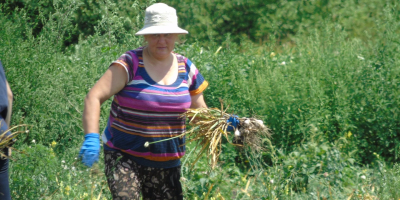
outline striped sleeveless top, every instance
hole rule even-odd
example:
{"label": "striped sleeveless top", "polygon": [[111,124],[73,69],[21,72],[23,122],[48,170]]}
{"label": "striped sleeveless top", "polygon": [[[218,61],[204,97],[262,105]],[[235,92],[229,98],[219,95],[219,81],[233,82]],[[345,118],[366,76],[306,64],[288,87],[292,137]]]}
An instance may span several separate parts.
{"label": "striped sleeveless top", "polygon": [[152,80],[144,68],[142,54],[143,47],[134,50],[128,51],[113,62],[122,65],[125,69],[128,75],[128,82],[124,88],[114,96],[107,126],[103,134],[102,138],[105,150],[119,150],[130,155],[133,160],[139,164],[146,166],[160,168],[168,168],[180,166],[180,159],[185,153],[185,138],[178,137],[173,139],[149,145],[148,147],[143,146],[147,142],[153,142],[177,136],[185,132],[186,128],[186,119],[179,116],[191,107],[191,96],[202,93],[207,88],[208,84],[192,62],[188,59],[181,55],[174,53],[178,62],[178,76],[175,82],[170,85],[162,85]]}

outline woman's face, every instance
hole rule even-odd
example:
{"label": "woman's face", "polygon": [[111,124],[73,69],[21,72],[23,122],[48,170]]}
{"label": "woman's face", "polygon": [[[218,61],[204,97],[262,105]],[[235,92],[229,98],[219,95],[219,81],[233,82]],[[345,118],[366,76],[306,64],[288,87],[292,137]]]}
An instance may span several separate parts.
{"label": "woman's face", "polygon": [[178,34],[152,34],[148,35],[144,35],[145,39],[148,43],[147,47],[152,56],[158,59],[160,59],[167,58],[173,50],[175,45],[175,43],[178,37]]}

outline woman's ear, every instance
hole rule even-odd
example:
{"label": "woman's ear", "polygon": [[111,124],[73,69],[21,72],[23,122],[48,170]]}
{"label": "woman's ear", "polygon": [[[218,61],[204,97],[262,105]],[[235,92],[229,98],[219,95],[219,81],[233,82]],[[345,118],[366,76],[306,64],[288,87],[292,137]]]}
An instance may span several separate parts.
{"label": "woman's ear", "polygon": [[146,35],[143,35],[142,47],[143,46],[147,46],[148,43],[146,39]]}

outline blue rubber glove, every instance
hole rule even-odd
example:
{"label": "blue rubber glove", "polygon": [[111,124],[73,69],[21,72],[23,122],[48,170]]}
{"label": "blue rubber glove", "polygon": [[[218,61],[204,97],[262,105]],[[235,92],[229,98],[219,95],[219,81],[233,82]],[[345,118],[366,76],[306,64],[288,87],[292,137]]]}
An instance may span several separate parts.
{"label": "blue rubber glove", "polygon": [[99,158],[100,148],[100,141],[99,134],[97,133],[89,133],[85,135],[85,141],[84,141],[80,151],[79,154],[79,158],[82,158],[82,161],[86,166],[91,167],[95,161],[96,162],[97,162]]}
{"label": "blue rubber glove", "polygon": [[231,115],[227,121],[228,125],[229,124],[227,128],[227,131],[234,131],[237,127],[239,123],[239,120],[237,115]]}

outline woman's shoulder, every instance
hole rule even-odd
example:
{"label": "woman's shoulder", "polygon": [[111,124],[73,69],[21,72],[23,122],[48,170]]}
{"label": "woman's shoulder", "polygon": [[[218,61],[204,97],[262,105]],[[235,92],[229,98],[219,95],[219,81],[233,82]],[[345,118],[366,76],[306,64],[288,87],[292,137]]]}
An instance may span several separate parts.
{"label": "woman's shoulder", "polygon": [[181,54],[176,52],[172,52],[176,55],[178,62],[182,63],[182,62],[186,64],[191,61],[188,59],[188,58]]}
{"label": "woman's shoulder", "polygon": [[137,54],[142,54],[144,47],[137,47],[139,48],[129,50],[126,52],[131,52]]}

